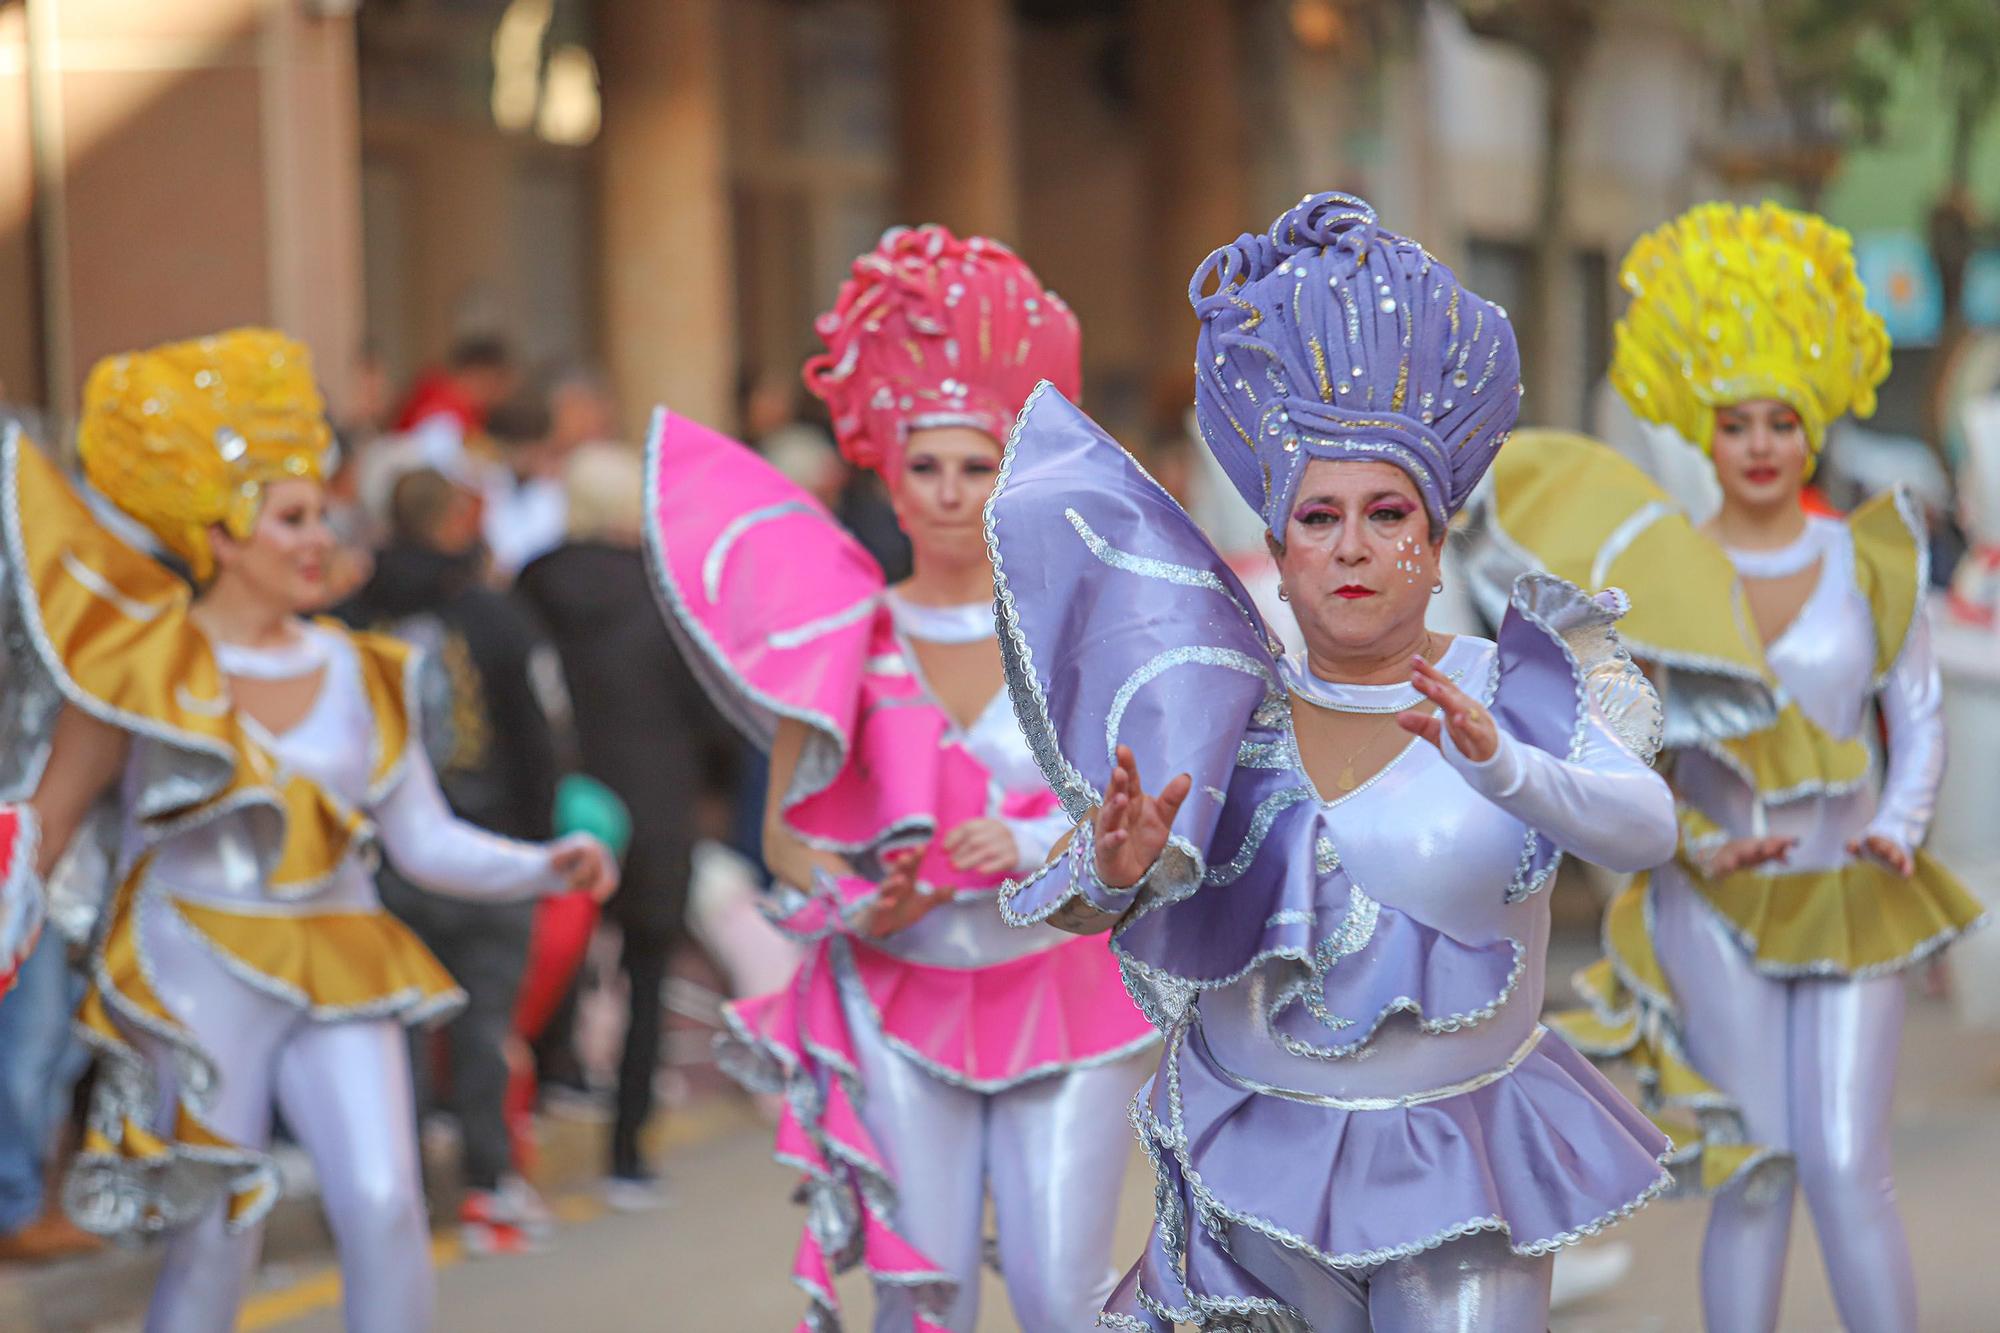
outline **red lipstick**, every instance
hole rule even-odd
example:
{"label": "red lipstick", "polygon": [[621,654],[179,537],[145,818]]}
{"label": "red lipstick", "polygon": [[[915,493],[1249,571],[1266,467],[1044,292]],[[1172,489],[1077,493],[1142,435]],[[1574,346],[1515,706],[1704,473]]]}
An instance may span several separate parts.
{"label": "red lipstick", "polygon": [[1344,599],[1358,599],[1376,595],[1375,590],[1358,585],[1345,585],[1334,590],[1336,595]]}

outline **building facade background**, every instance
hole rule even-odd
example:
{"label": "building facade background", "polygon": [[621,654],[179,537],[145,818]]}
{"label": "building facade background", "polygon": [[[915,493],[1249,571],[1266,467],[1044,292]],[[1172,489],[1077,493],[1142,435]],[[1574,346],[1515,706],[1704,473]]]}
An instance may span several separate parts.
{"label": "building facade background", "polygon": [[[467,332],[501,333],[529,360],[585,360],[608,369],[631,433],[656,401],[727,428],[750,377],[794,373],[849,260],[892,221],[936,221],[1008,240],[1075,306],[1084,324],[1088,405],[1128,440],[1169,429],[1189,395],[1187,277],[1207,249],[1265,221],[1310,188],[1351,189],[1511,309],[1548,322],[1525,411],[1537,423],[1588,426],[1618,304],[1614,264],[1637,234],[1702,197],[1761,197],[1769,186],[1728,168],[1728,93],[1716,61],[1669,6],[1601,6],[1594,36],[1565,74],[1569,113],[1559,204],[1560,259],[1536,285],[1550,77],[1520,46],[1473,34],[1459,6],[1432,0],[251,0],[0,0],[0,396],[67,416],[88,365],[102,353],[242,322],[276,323],[307,340],[338,408],[365,352],[404,378]],[[1926,121],[1912,115],[1896,141],[1843,165],[1821,202],[1871,225],[1911,225],[1883,197],[1914,190]]]}

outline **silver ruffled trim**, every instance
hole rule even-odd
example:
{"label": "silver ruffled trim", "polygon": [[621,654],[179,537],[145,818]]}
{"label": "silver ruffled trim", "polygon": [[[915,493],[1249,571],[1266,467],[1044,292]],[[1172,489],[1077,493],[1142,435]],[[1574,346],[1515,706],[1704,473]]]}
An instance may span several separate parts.
{"label": "silver ruffled trim", "polygon": [[[863,1263],[864,1211],[890,1227],[897,1210],[897,1186],[886,1165],[860,1157],[820,1129],[826,1109],[824,1092],[788,1049],[754,1034],[730,1006],[722,1009],[726,1030],[714,1039],[718,1066],[753,1094],[784,1095],[799,1123],[829,1163],[827,1168],[786,1153],[773,1152],[774,1160],[800,1171],[801,1181],[794,1198],[806,1208],[805,1224],[833,1273],[842,1272]],[[957,1279],[940,1270],[908,1274],[868,1272],[873,1282],[910,1287],[935,1318],[956,1293]],[[866,1098],[861,1073],[852,1063],[814,1043],[805,1042],[804,1051],[841,1081],[851,1104],[859,1108]],[[842,1325],[833,1295],[811,1281],[793,1279],[810,1301],[804,1322],[808,1328],[840,1333]],[[817,965],[809,956],[800,967]],[[853,1174],[843,1179],[839,1167]]]}
{"label": "silver ruffled trim", "polygon": [[1043,1079],[1118,1063],[1158,1044],[1159,1034],[1149,1031],[1127,1043],[1090,1056],[1048,1062],[1007,1078],[977,1079],[936,1061],[887,1029],[881,1013],[856,973],[849,942],[844,939],[829,939],[829,959],[843,994],[859,1004],[883,1042],[932,1078],[947,1085],[984,1095],[998,1094]]}
{"label": "silver ruffled trim", "polygon": [[[225,1222],[229,1232],[238,1233],[257,1226],[280,1196],[280,1182],[274,1162],[262,1152],[216,1148],[170,1138],[165,1157],[151,1162],[83,1151],[72,1162],[63,1190],[65,1210],[80,1228],[105,1236],[154,1233],[184,1225],[205,1215],[222,1196],[255,1190],[255,1205]],[[73,1030],[98,1058],[98,1076],[87,1115],[92,1128],[113,1143],[122,1141],[126,1124],[161,1125],[165,1106],[156,1069],[144,1053],[124,1042],[107,1039],[80,1023]],[[171,1028],[128,1006],[97,955],[90,964],[93,983],[111,1014],[164,1044],[174,1068],[177,1100],[190,1116],[207,1128],[203,1113],[212,1102],[223,1072],[188,1032]],[[143,883],[133,904],[134,952],[142,978],[157,996],[165,994],[143,942],[144,914],[161,895]]]}
{"label": "silver ruffled trim", "polygon": [[462,1009],[468,998],[459,988],[427,999],[423,991],[411,987],[356,1005],[315,1005],[304,990],[250,967],[211,939],[180,911],[180,901],[165,890],[149,890],[150,894],[166,905],[169,926],[244,984],[301,1011],[313,1022],[337,1022],[393,1017],[410,1027],[423,1027],[444,1021]]}
{"label": "silver ruffled trim", "polygon": [[[1209,1189],[1193,1166],[1182,1102],[1178,1064],[1186,1028],[1169,1033],[1169,1046],[1162,1060],[1162,1072],[1167,1076],[1170,1125],[1163,1125],[1134,1106],[1143,1142],[1154,1136],[1173,1154],[1178,1171],[1194,1201],[1195,1212],[1212,1235],[1226,1244],[1225,1224],[1241,1226],[1298,1253],[1333,1271],[1368,1269],[1418,1254],[1479,1232],[1494,1231],[1507,1236],[1510,1250],[1526,1258],[1544,1255],[1594,1236],[1662,1195],[1673,1184],[1668,1153],[1656,1158],[1661,1173],[1635,1197],[1589,1220],[1550,1237],[1515,1245],[1509,1223],[1496,1213],[1465,1220],[1404,1245],[1330,1255],[1306,1239],[1256,1215],[1230,1208]],[[1184,1272],[1186,1256],[1184,1246],[1175,1254]]]}
{"label": "silver ruffled trim", "polygon": [[996,596],[995,609],[1002,653],[1003,673],[1020,728],[1038,765],[1072,821],[1081,823],[1103,797],[1064,756],[1056,736],[1054,725],[1033,664],[1033,652],[1021,627],[1018,608],[1007,574],[997,534],[997,501],[1006,491],[1018,451],[1021,432],[1033,407],[1051,383],[1042,379],[1029,394],[1008,434],[995,484],[982,511],[982,528],[993,571]]}

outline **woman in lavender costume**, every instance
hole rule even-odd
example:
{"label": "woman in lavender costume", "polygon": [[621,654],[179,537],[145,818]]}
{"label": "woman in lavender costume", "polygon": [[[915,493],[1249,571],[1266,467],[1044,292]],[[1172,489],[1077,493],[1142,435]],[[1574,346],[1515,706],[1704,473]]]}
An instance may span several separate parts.
{"label": "woman in lavender costume", "polygon": [[1159,1069],[1132,1112],[1157,1174],[1157,1220],[1144,1254],[1111,1296],[1104,1322],[1126,1330],[1520,1330],[1545,1328],[1552,1252],[1633,1211],[1666,1186],[1664,1137],[1540,1021],[1548,914],[1542,894],[1563,851],[1627,870],[1652,863],[1674,843],[1672,796],[1651,769],[1659,705],[1612,630],[1625,604],[1542,574],[1521,579],[1496,642],[1426,630],[1446,526],[1515,424],[1519,392],[1516,341],[1504,315],[1354,198],[1326,193],[1209,256],[1190,286],[1200,319],[1196,403],[1205,440],[1264,523],[1307,651],[1282,659],[1237,580],[1173,502],[1052,385],[1037,390],[1017,425],[987,517],[1010,688],[1032,746],[1076,827],[1065,852],[1002,898],[1009,920],[1112,933],[1130,990],[1166,1037]]}

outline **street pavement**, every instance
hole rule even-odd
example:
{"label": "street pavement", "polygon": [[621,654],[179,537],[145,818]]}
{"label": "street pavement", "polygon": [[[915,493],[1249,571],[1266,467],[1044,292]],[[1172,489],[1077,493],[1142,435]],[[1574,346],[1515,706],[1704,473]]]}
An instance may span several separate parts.
{"label": "street pavement", "polygon": [[[448,1234],[440,1238],[440,1333],[558,1329],[571,1333],[789,1330],[802,1304],[785,1278],[801,1215],[788,1202],[792,1176],[768,1161],[768,1132],[750,1107],[725,1095],[681,1115],[664,1137],[662,1162],[672,1187],[667,1206],[639,1216],[611,1214],[596,1200],[579,1168],[588,1152],[572,1153],[574,1185],[553,1195],[563,1222],[548,1252],[514,1259],[466,1260]],[[1964,1036],[1938,1002],[1914,999],[1897,1106],[1897,1179],[1918,1267],[1924,1333],[1992,1333],[2000,1327],[2000,1225],[1994,1219],[2000,1184],[2000,1035]],[[1617,1289],[1557,1314],[1555,1333],[1677,1333],[1699,1329],[1694,1276],[1704,1213],[1697,1202],[1656,1204],[1609,1234],[1636,1251],[1635,1269]],[[145,1255],[109,1253],[25,1278],[0,1271],[0,1328],[23,1333],[129,1333],[136,1330],[151,1262]],[[339,1333],[338,1284],[320,1232],[306,1213],[279,1232],[242,1326],[247,1333]],[[1823,1283],[1809,1222],[1800,1208],[1788,1277],[1782,1333],[1829,1333],[1839,1327]],[[1125,1190],[1118,1251],[1122,1260],[1137,1253],[1150,1215],[1150,1181],[1137,1154]],[[981,1333],[1014,1329],[999,1281],[987,1275]],[[851,1330],[867,1330],[870,1302],[863,1281],[841,1284]]]}

